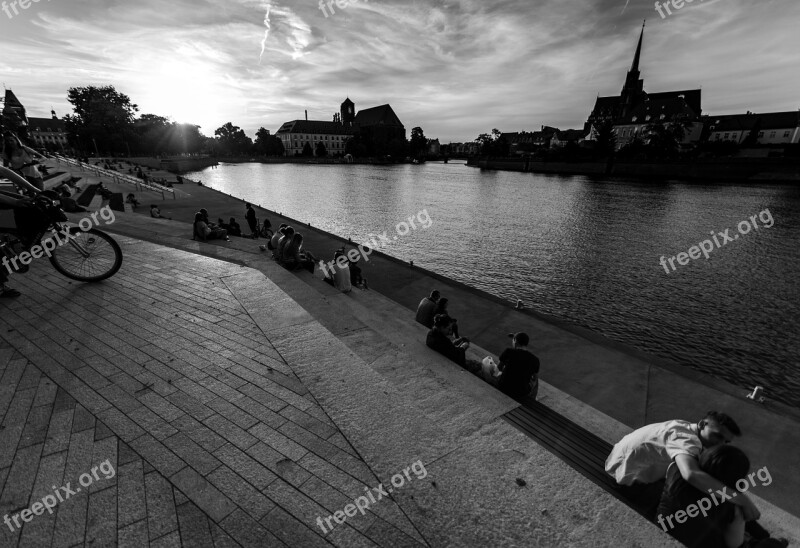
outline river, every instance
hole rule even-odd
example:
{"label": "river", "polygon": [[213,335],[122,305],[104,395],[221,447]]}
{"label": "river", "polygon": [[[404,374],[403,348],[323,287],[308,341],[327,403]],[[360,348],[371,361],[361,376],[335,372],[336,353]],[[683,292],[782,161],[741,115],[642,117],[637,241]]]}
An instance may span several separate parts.
{"label": "river", "polygon": [[[766,396],[800,408],[800,339],[798,293],[800,278],[800,189],[785,185],[699,184],[609,180],[595,178],[478,170],[459,162],[416,165],[378,166],[365,165],[227,164],[186,175],[207,185],[361,243],[380,233],[396,234],[396,225],[425,209],[432,222],[428,229],[420,226],[384,247],[381,251],[509,300],[523,299],[526,306],[588,328],[607,337],[741,386],[744,393],[756,385],[765,386]],[[707,239],[717,237],[708,259],[675,258],[671,269],[668,260]],[[665,256],[667,267],[659,265],[660,256]],[[730,240],[721,236],[728,228]]]}

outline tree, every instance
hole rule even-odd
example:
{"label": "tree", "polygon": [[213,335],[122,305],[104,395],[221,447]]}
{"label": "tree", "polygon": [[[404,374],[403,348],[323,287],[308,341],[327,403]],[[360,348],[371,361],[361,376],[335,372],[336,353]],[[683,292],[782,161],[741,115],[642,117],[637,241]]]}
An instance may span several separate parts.
{"label": "tree", "polygon": [[416,157],[423,156],[427,153],[427,140],[421,127],[414,127],[411,132],[409,148],[411,154]]}
{"label": "tree", "polygon": [[125,150],[124,144],[127,136],[131,133],[135,114],[138,110],[138,106],[132,103],[127,95],[117,92],[113,86],[96,87],[89,86],[68,89],[68,101],[73,105],[74,115],[65,116],[65,125],[70,139],[80,150],[93,148],[93,140],[98,146],[110,151],[117,152]]}
{"label": "tree", "polygon": [[315,156],[320,157],[326,157],[327,155],[327,150],[323,142],[319,141],[316,146],[315,151]]}
{"label": "tree", "polygon": [[280,138],[270,134],[269,130],[262,127],[256,132],[256,139],[254,145],[254,149],[256,153],[266,156],[283,156],[285,151],[284,146]]}
{"label": "tree", "polygon": [[617,136],[611,120],[605,120],[598,125],[595,129],[596,133],[595,134],[596,151],[601,155],[605,157],[610,158],[614,156],[616,150],[617,140]]}
{"label": "tree", "polygon": [[503,157],[508,156],[510,149],[510,142],[503,136],[499,129],[494,128],[492,131],[491,135],[485,133],[478,136],[475,141],[480,145],[480,152],[482,155],[495,156],[499,156]]}
{"label": "tree", "polygon": [[232,155],[249,155],[253,147],[253,141],[246,135],[242,129],[229,122],[214,131],[220,149],[223,154]]}
{"label": "tree", "polygon": [[303,148],[301,155],[306,157],[310,157],[313,156],[313,150],[309,142],[306,142]]}

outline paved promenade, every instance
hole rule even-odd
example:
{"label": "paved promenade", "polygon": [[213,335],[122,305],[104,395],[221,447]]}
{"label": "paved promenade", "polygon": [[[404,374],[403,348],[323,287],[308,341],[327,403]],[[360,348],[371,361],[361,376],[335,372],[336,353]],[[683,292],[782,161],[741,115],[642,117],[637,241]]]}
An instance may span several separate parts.
{"label": "paved promenade", "polygon": [[[114,278],[100,285],[77,284],[58,275],[45,260],[33,263],[30,274],[13,278],[23,297],[3,303],[0,318],[0,516],[9,515],[12,525],[0,524],[0,546],[152,545],[157,546],[354,546],[613,545],[668,546],[674,543],[653,526],[642,527],[641,518],[498,418],[514,404],[498,399],[476,414],[461,414],[462,402],[456,401],[435,420],[414,403],[416,389],[399,387],[378,371],[389,364],[367,364],[259,271],[121,236],[125,257],[123,268]],[[363,516],[358,513],[325,534],[317,524],[370,491],[374,496]],[[58,489],[66,498],[41,515],[20,514]]]}
{"label": "paved promenade", "polygon": [[[400,287],[411,294],[436,282],[385,258],[370,262],[370,278],[388,289],[343,295],[306,275],[285,272],[247,239],[220,244],[192,242],[190,224],[119,213],[110,229],[123,246],[126,261],[117,276],[99,285],[77,284],[58,275],[46,261],[35,262],[29,274],[11,279],[24,296],[0,305],[0,517],[20,515],[21,528],[0,523],[0,546],[154,545],[215,546],[674,546],[670,538],[499,418],[516,404],[423,346],[424,331],[394,295]],[[536,318],[528,330],[549,343],[535,349],[550,370],[570,366],[583,372],[580,353],[593,348],[593,366],[605,368],[616,359],[635,365],[634,357],[562,331]],[[631,428],[544,382],[539,399],[612,442]],[[164,203],[162,210],[178,219],[204,204],[217,216],[234,216],[242,204],[206,189],[186,187],[189,198]],[[797,539],[798,519],[762,501],[766,525],[774,532]],[[370,492],[375,501],[333,529],[323,531],[319,523]],[[19,514],[69,482],[75,493],[42,515]],[[768,460],[776,491],[791,493],[792,478],[785,476],[799,465]],[[513,324],[489,302],[455,285],[441,287],[459,293],[503,323]],[[305,229],[312,250],[334,248],[335,238]],[[91,471],[100,472],[87,488],[77,489]],[[767,444],[760,453],[769,456],[780,449]]]}

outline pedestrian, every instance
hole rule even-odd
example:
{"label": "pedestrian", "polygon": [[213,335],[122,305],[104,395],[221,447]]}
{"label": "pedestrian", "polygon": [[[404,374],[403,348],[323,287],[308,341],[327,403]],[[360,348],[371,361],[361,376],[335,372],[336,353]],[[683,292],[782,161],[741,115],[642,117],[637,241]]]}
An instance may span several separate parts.
{"label": "pedestrian", "polygon": [[258,224],[255,211],[250,203],[246,203],[246,220],[251,232],[251,236],[254,240],[258,238]]}

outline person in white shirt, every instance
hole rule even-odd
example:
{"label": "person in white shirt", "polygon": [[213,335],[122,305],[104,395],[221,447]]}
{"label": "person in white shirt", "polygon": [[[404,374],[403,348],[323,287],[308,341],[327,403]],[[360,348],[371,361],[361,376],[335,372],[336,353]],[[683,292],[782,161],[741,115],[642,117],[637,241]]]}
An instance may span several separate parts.
{"label": "person in white shirt", "polygon": [[[733,419],[727,414],[711,411],[698,423],[676,420],[647,425],[634,431],[626,436],[615,445],[605,463],[605,471],[616,479],[623,493],[634,502],[649,519],[654,520],[669,465],[674,461],[684,480],[701,491],[723,489],[723,483],[701,470],[698,459],[702,450],[731,442],[733,438],[741,435],[741,431]],[[746,520],[754,520],[760,517],[759,511],[748,497],[743,494],[732,501],[742,508]]]}

